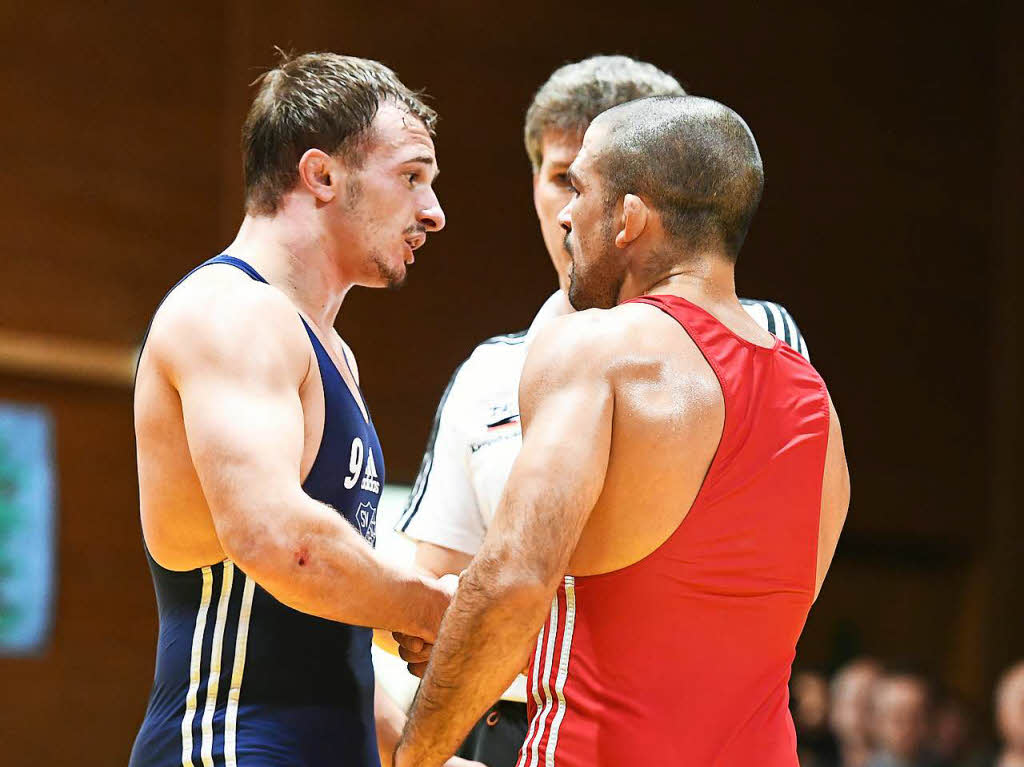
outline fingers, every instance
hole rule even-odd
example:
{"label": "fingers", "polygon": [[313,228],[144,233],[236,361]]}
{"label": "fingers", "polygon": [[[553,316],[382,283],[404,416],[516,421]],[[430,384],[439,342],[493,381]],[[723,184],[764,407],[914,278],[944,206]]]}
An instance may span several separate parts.
{"label": "fingers", "polygon": [[433,645],[426,644],[420,652],[415,652],[403,646],[399,646],[399,656],[408,663],[424,663],[429,660]]}
{"label": "fingers", "polygon": [[405,634],[398,632],[393,632],[392,636],[399,645],[401,647],[417,653],[422,651],[427,644],[421,637]]}
{"label": "fingers", "polygon": [[410,673],[422,678],[423,673],[432,650],[433,645],[425,641],[421,638],[396,632],[392,634],[399,645],[398,654],[403,660],[407,662]]}

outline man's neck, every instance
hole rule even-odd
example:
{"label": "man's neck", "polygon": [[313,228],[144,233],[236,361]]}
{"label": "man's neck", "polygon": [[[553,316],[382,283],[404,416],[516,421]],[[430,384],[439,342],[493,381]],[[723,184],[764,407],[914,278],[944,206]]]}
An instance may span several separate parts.
{"label": "man's neck", "polygon": [[333,326],[345,296],[352,285],[332,255],[332,249],[314,222],[304,223],[283,211],[272,217],[246,215],[236,236],[225,252],[249,263],[272,285],[284,292],[302,313],[306,315],[320,328],[326,331]]}
{"label": "man's neck", "polygon": [[690,258],[685,264],[678,264],[657,274],[640,276],[628,275],[620,291],[619,303],[643,295],[674,295],[698,304],[738,301],[736,295],[734,265],[723,257],[712,254]]}

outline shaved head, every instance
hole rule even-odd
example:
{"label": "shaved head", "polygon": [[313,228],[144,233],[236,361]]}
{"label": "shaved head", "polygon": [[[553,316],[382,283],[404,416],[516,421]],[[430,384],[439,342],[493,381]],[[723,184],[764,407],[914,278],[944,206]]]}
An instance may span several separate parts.
{"label": "shaved head", "polygon": [[760,154],[750,129],[736,112],[710,99],[688,96],[664,96],[637,100],[610,109],[594,119],[593,130],[601,132],[600,149],[595,152],[595,166],[602,178],[608,204],[616,204],[627,194],[635,194],[660,214],[666,233],[688,251],[720,250],[733,260],[738,255],[760,201],[764,177]]}

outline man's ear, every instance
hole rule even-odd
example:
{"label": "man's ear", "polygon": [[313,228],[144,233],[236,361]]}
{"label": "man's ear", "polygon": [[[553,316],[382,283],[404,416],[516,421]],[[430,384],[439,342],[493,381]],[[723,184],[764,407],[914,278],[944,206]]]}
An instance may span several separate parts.
{"label": "man's ear", "polygon": [[626,194],[623,200],[623,210],[620,228],[615,237],[616,247],[623,248],[627,247],[640,237],[646,229],[649,215],[649,208],[638,195]]}
{"label": "man's ear", "polygon": [[329,202],[336,197],[340,181],[337,177],[343,172],[337,160],[321,150],[317,149],[309,149],[301,157],[298,164],[299,178],[300,184],[310,191],[319,202]]}

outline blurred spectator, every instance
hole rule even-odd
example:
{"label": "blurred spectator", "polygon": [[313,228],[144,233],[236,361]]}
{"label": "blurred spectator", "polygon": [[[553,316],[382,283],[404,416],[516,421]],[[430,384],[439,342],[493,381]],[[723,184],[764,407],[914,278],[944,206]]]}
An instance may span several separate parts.
{"label": "blurred spectator", "polygon": [[791,681],[792,708],[797,737],[799,760],[801,767],[834,767],[837,763],[837,746],[828,726],[829,697],[828,682],[823,674],[811,671],[802,671],[794,674]]}
{"label": "blurred spectator", "polygon": [[971,712],[966,703],[957,695],[946,692],[937,698],[933,711],[931,743],[933,752],[940,762],[950,765],[961,765],[976,764],[975,722]]}
{"label": "blurred spectator", "polygon": [[873,751],[871,720],[872,693],[874,686],[881,676],[881,665],[873,659],[862,658],[850,662],[836,673],[831,684],[830,718],[831,728],[837,740],[839,753],[837,764],[841,767],[865,767]]}
{"label": "blurred spectator", "polygon": [[1024,662],[1020,662],[1005,672],[996,688],[995,702],[996,712],[996,723],[1002,742],[1002,748],[995,762],[995,767],[1024,767]]}
{"label": "blurred spectator", "polygon": [[900,673],[883,677],[874,684],[872,699],[872,714],[873,728],[877,741],[877,750],[868,763],[868,767],[937,767],[942,764],[932,750],[931,726],[932,702],[928,683],[922,677],[912,674]]}

